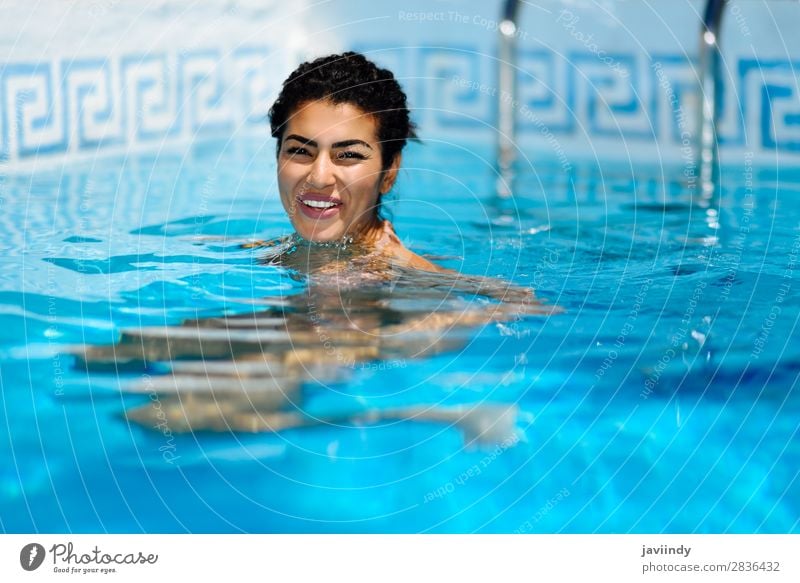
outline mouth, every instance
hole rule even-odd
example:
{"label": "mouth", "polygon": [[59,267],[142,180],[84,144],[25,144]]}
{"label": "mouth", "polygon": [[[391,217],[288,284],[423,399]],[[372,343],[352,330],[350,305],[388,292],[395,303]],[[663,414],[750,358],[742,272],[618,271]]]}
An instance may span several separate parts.
{"label": "mouth", "polygon": [[328,219],[338,214],[342,205],[342,200],[330,196],[307,193],[297,197],[297,206],[301,212],[306,216],[313,219]]}

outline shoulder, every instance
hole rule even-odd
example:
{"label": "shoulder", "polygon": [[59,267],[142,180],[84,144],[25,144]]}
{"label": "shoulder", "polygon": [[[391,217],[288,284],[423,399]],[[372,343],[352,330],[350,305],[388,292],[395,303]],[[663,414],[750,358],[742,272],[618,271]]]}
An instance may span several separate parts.
{"label": "shoulder", "polygon": [[278,237],[267,240],[258,240],[246,242],[241,244],[240,247],[244,249],[261,248],[273,248],[288,242],[291,238],[291,234],[286,236]]}
{"label": "shoulder", "polygon": [[393,262],[402,266],[421,270],[439,272],[443,269],[421,256],[413,252],[403,245],[396,233],[394,227],[390,221],[384,219],[383,224],[382,232],[376,244],[379,251]]}

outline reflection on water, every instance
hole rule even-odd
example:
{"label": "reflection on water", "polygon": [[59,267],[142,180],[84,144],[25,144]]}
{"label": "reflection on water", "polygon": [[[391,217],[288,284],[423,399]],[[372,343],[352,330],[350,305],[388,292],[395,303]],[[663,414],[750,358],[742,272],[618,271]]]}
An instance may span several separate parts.
{"label": "reflection on water", "polygon": [[[800,235],[799,174],[783,167],[754,171],[753,188],[742,182],[743,168],[731,168],[718,207],[697,205],[676,173],[644,164],[623,168],[601,161],[560,173],[558,165],[523,175],[515,197],[501,202],[481,196],[494,188],[480,164],[492,152],[413,144],[392,212],[400,235],[413,248],[460,272],[503,277],[494,284],[404,271],[400,266],[366,269],[380,259],[340,249],[242,249],[238,243],[291,228],[275,195],[273,158],[261,139],[246,147],[237,142],[184,156],[128,157],[31,178],[6,176],[0,247],[2,376],[7,430],[0,439],[14,463],[0,480],[3,525],[8,531],[321,532],[350,521],[352,532],[514,532],[567,485],[571,496],[534,527],[540,532],[794,532],[798,529],[797,364],[800,360],[800,299],[794,286]],[[566,310],[557,317],[526,316],[516,324],[515,297],[500,305],[505,279],[530,287]],[[511,430],[516,413],[519,439],[486,469],[479,462],[495,454],[460,447],[459,438]],[[71,369],[62,347],[93,343],[83,358],[93,373]],[[482,473],[461,486],[455,481],[477,463]],[[433,161],[446,162],[447,175],[425,171]],[[446,484],[456,484],[455,493],[428,500]],[[337,260],[353,268],[324,273]],[[271,436],[282,424],[300,428]],[[118,416],[128,407],[132,428]],[[278,267],[253,262],[264,255]]]}
{"label": "reflection on water", "polygon": [[165,423],[171,432],[212,431],[278,432],[285,429],[319,425],[346,425],[402,420],[442,423],[459,427],[466,442],[498,443],[513,436],[517,407],[503,404],[483,404],[445,408],[426,403],[392,409],[353,409],[320,416],[305,412],[303,387],[306,382],[324,386],[345,380],[357,368],[370,367],[377,371],[407,366],[408,361],[459,349],[480,326],[553,311],[536,302],[531,291],[499,280],[413,270],[396,264],[358,245],[319,246],[293,237],[257,244],[267,249],[262,261],[288,269],[292,277],[306,282],[304,293],[265,300],[265,308],[253,313],[188,320],[177,326],[125,329],[117,345],[83,347],[78,358],[89,370],[167,370],[163,375],[148,375],[126,387],[129,392],[150,394],[151,402],[126,411],[127,418],[145,427],[162,430]]}

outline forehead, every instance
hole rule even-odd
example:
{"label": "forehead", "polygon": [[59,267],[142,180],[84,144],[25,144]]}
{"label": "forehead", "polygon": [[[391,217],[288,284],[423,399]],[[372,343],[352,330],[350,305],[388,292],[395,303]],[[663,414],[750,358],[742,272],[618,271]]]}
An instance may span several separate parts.
{"label": "forehead", "polygon": [[308,102],[300,105],[292,114],[286,127],[285,134],[297,134],[315,141],[322,146],[335,142],[351,139],[358,139],[372,143],[377,142],[377,124],[374,116],[366,113],[359,107],[349,103],[335,104],[326,100]]}

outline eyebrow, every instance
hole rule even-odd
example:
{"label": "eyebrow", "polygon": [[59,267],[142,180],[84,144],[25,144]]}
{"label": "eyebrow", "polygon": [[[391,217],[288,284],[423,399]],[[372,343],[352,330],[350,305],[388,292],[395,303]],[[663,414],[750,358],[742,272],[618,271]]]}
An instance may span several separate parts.
{"label": "eyebrow", "polygon": [[[350,139],[333,143],[331,147],[334,149],[348,147],[354,145],[363,145],[372,151],[372,147],[365,141],[357,139]],[[311,147],[318,147],[318,143],[315,141],[305,137],[295,134],[291,134],[284,139],[287,140],[293,139]]]}

